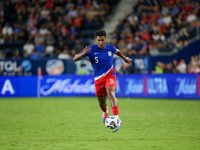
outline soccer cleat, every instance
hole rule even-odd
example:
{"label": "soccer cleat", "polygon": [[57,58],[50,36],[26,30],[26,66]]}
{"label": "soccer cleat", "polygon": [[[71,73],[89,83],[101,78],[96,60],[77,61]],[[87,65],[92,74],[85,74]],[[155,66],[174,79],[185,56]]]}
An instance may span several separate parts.
{"label": "soccer cleat", "polygon": [[108,106],[107,108],[107,113],[103,112],[102,116],[102,120],[105,125],[105,121],[108,116]]}
{"label": "soccer cleat", "polygon": [[120,121],[119,119],[119,123],[118,127],[117,127],[114,129],[113,130],[114,132],[118,131],[122,123],[121,119]]}

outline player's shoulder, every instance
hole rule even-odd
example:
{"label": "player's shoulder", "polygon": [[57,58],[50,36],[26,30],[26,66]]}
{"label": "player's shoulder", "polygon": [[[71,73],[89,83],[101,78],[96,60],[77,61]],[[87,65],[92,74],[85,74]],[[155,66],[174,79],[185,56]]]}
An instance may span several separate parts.
{"label": "player's shoulder", "polygon": [[114,45],[110,44],[106,44],[107,49],[114,50],[116,50],[116,47]]}
{"label": "player's shoulder", "polygon": [[98,48],[97,44],[92,44],[94,45],[90,45],[91,50],[96,50]]}

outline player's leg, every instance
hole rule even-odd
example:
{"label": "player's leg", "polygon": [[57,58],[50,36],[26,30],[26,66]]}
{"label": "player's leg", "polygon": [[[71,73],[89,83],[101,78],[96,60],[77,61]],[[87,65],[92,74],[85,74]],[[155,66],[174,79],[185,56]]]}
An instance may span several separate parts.
{"label": "player's leg", "polygon": [[108,109],[106,101],[107,95],[103,95],[105,96],[97,96],[98,102],[99,100],[99,105],[103,112],[102,116],[102,120],[104,124],[105,122],[105,121],[108,116]]}
{"label": "player's leg", "polygon": [[108,97],[109,98],[113,113],[113,115],[117,117],[119,120],[119,116],[118,103],[117,99],[115,95],[116,89],[116,87],[112,86],[108,86],[106,89]]}
{"label": "player's leg", "polygon": [[117,99],[115,95],[117,87],[116,80],[115,76],[111,76],[113,77],[107,79],[106,86],[106,90],[108,97],[109,98],[113,113],[113,115],[117,117],[118,118],[120,122],[119,121],[119,126],[113,130],[114,132],[118,130],[119,130],[120,126],[122,123],[122,122],[119,118],[119,114],[118,103]]}
{"label": "player's leg", "polygon": [[97,100],[98,98],[99,105],[103,112],[102,116],[102,120],[104,124],[105,122],[106,117],[107,119],[108,113],[108,109],[106,101],[107,96],[106,93],[105,85],[105,81],[101,81],[97,80],[99,81],[95,81],[96,94]]}
{"label": "player's leg", "polygon": [[107,110],[106,106],[107,107],[106,99],[106,95],[102,96],[97,96],[97,97],[99,104],[99,105],[102,110],[102,111],[106,112]]}

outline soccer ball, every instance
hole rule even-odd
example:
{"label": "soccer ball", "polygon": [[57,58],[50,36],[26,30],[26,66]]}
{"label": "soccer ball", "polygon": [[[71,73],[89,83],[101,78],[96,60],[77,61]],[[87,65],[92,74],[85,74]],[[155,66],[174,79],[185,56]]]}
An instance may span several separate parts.
{"label": "soccer ball", "polygon": [[111,129],[115,129],[119,124],[119,119],[117,117],[113,116],[108,116],[105,121],[105,124],[107,128]]}

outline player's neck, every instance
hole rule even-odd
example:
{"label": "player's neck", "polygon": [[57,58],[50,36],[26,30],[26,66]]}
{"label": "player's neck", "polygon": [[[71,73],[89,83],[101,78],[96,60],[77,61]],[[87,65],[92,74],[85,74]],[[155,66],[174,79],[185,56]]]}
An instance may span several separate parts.
{"label": "player's neck", "polygon": [[106,48],[104,46],[103,48],[99,48],[103,50],[104,49]]}
{"label": "player's neck", "polygon": [[103,49],[101,50],[105,49],[106,45],[106,44],[102,47],[100,47],[97,45],[99,49]]}

